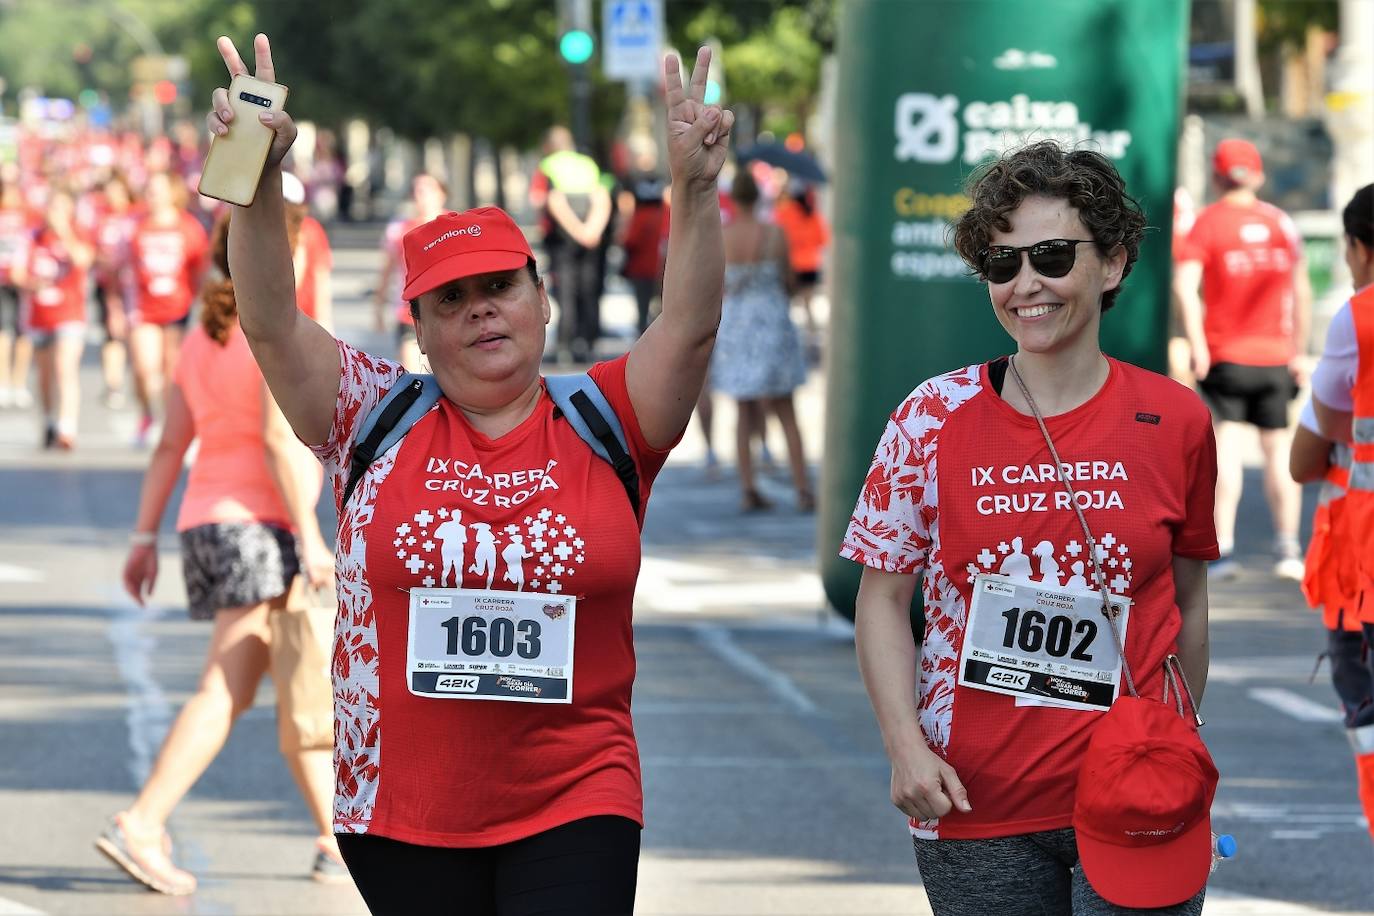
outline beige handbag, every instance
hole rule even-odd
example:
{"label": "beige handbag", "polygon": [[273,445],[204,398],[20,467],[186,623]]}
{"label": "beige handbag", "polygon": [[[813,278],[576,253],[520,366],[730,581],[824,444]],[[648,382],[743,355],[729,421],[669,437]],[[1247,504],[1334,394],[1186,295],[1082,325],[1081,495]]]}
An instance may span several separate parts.
{"label": "beige handbag", "polygon": [[300,575],[293,582],[285,609],[270,613],[270,668],[277,695],[279,746],[282,754],[332,748],[334,725],[331,662],[336,601],[332,587],[311,591]]}

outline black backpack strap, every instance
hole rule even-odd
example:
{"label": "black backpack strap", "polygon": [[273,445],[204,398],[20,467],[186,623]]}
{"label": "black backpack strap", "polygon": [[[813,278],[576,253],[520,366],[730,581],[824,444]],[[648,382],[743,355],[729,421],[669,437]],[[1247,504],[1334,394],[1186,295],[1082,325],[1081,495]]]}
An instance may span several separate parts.
{"label": "black backpack strap", "polygon": [[612,466],[625,488],[636,518],[640,515],[639,476],[633,459],[628,452],[628,442],[614,409],[588,373],[572,375],[553,375],[544,377],[545,388],[555,405],[555,417],[562,417],[597,456]]}
{"label": "black backpack strap", "polygon": [[605,450],[608,458],[625,488],[635,515],[638,519],[640,511],[640,484],[638,472],[634,462],[605,418],[585,391],[578,390],[571,395],[570,401],[591,433]]}
{"label": "black backpack strap", "polygon": [[418,376],[408,376],[408,380],[400,390],[393,389],[384,399],[390,402],[383,404],[379,403],[380,415],[375,411],[365,420],[365,425],[372,424],[370,429],[366,431],[363,439],[355,444],[350,460],[348,477],[340,504],[341,507],[347,503],[361,478],[377,456],[379,447],[424,392],[424,380]]}

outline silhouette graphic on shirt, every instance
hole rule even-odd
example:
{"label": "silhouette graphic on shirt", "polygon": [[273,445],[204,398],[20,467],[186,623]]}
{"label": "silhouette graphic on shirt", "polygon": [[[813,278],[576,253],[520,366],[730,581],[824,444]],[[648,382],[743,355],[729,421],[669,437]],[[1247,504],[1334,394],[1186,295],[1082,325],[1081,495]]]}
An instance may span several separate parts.
{"label": "silhouette graphic on shirt", "polygon": [[496,561],[497,557],[495,536],[489,524],[475,521],[471,526],[475,542],[474,562],[468,571],[480,576],[486,575],[485,587],[490,589],[496,570]]}
{"label": "silhouette graphic on shirt", "polygon": [[1032,554],[1040,560],[1040,582],[1056,587],[1060,586],[1060,575],[1061,571],[1058,563],[1054,556],[1054,545],[1047,540],[1042,540],[1033,549]]}
{"label": "silhouette graphic on shirt", "polygon": [[462,587],[463,571],[465,559],[465,547],[468,537],[468,526],[461,524],[461,511],[453,508],[451,518],[439,525],[434,532],[434,536],[441,541],[442,570],[439,585],[445,587],[451,569],[454,575],[453,587]]}
{"label": "silhouette graphic on shirt", "polygon": [[522,535],[512,534],[510,543],[501,551],[501,556],[506,565],[506,570],[502,577],[504,581],[512,583],[517,591],[522,590],[525,580],[523,561],[534,554],[527,551],[524,545]]}
{"label": "silhouette graphic on shirt", "polygon": [[1019,577],[1030,580],[1032,571],[1030,559],[1023,551],[1023,539],[1018,535],[1011,541],[1011,552],[1003,561],[998,570],[998,574]]}
{"label": "silhouette graphic on shirt", "polygon": [[1088,589],[1090,586],[1084,575],[1085,564],[1082,560],[1073,562],[1072,567],[1073,573],[1065,584],[1066,587]]}

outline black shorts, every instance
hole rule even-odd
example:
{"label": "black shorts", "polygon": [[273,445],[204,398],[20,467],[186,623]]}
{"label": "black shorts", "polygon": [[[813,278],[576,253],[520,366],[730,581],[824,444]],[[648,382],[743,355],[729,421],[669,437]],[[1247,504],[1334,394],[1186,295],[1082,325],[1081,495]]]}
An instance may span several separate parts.
{"label": "black shorts", "polygon": [[795,274],[796,283],[800,286],[815,286],[819,284],[821,278],[821,274],[819,270],[813,270],[809,271],[797,271]]}
{"label": "black shorts", "polygon": [[1199,382],[1200,393],[1216,420],[1248,423],[1263,430],[1284,429],[1289,425],[1288,404],[1297,394],[1299,389],[1286,366],[1253,366],[1231,363],[1219,363],[1211,366],[1206,378]]}
{"label": "black shorts", "polygon": [[18,288],[10,285],[0,285],[0,333],[10,333],[17,337],[22,336],[24,331],[22,321],[20,292]]}
{"label": "black shorts", "polygon": [[253,522],[203,524],[180,532],[183,574],[188,598],[188,612],[192,619],[211,620],[218,610],[252,606],[284,594],[299,571],[294,534],[278,525]]}
{"label": "black shorts", "polygon": [[337,834],[340,850],[360,893],[373,916],[424,914],[431,916],[520,916],[553,913],[568,916],[628,916],[633,912],[640,845],[640,825],[621,816],[593,816],[568,823],[521,840],[492,847],[450,848],[417,845],[366,834]]}

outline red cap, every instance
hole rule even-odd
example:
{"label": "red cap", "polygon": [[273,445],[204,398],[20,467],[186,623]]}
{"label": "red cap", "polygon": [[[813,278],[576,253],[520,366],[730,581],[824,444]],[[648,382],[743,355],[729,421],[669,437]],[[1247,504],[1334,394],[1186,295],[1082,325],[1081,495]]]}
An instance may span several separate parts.
{"label": "red cap", "polygon": [[501,208],[485,207],[459,212],[447,212],[407,232],[401,240],[405,269],[405,280],[402,295],[408,301],[451,281],[476,274],[517,269],[524,266],[533,256],[525,236],[513,219]]}
{"label": "red cap", "polygon": [[1196,730],[1173,709],[1155,701],[1123,696],[1102,716],[1093,733],[1079,771],[1073,820],[1082,869],[1093,889],[1106,900],[1123,907],[1148,908],[1170,906],[1192,898],[1206,883],[1211,865],[1210,809],[1220,777]]}
{"label": "red cap", "polygon": [[1214,152],[1213,167],[1216,174],[1238,181],[1263,175],[1263,166],[1260,154],[1255,145],[1248,141],[1240,139],[1227,139],[1221,141]]}

